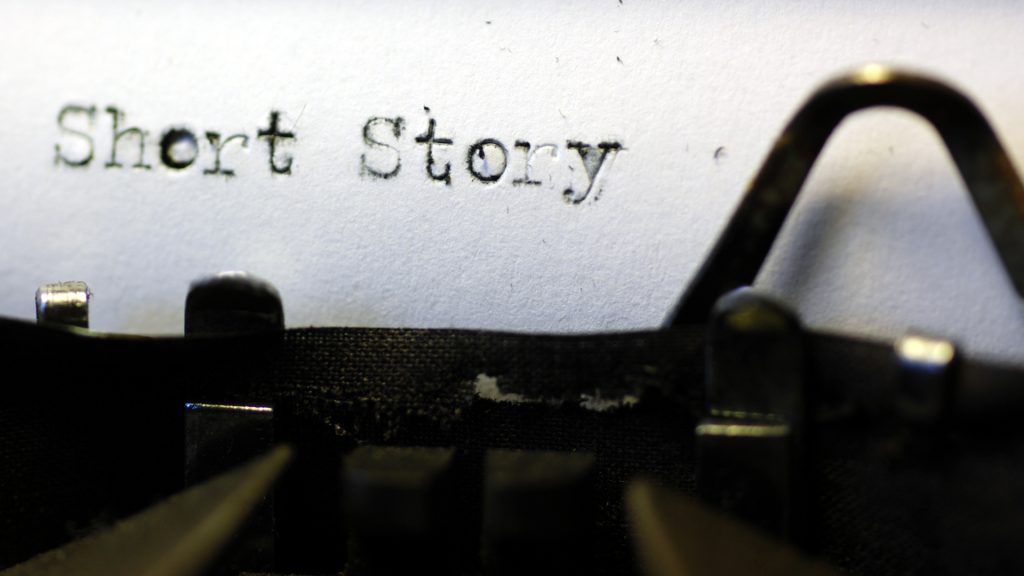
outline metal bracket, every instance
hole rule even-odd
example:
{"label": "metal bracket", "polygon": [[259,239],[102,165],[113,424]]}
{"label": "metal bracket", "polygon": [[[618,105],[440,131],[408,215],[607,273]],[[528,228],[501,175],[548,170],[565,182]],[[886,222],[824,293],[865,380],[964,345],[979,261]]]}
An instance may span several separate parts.
{"label": "metal bracket", "polygon": [[201,334],[216,334],[249,333],[269,331],[280,331],[284,329],[283,307],[279,293],[273,285],[268,282],[243,272],[222,272],[214,276],[203,278],[192,283],[187,296],[184,329],[186,336]]}
{"label": "metal bracket", "polygon": [[493,576],[591,574],[596,572],[590,547],[594,522],[593,512],[594,504],[593,484],[596,472],[595,455],[585,452],[527,451],[492,449],[485,456],[483,511],[481,535],[481,551],[484,573]]}
{"label": "metal bracket", "polygon": [[345,573],[351,576],[387,574],[458,574],[457,558],[451,552],[459,545],[453,534],[455,527],[453,511],[456,499],[452,478],[456,452],[452,448],[360,446],[346,457],[342,473],[344,506],[348,524],[348,562]]}
{"label": "metal bracket", "polygon": [[704,499],[778,536],[798,541],[803,539],[805,497],[800,485],[804,476],[801,469],[803,432],[805,419],[804,337],[800,322],[794,314],[782,306],[747,289],[740,289],[721,298],[714,308],[708,334],[707,417],[696,426],[697,476],[698,491]]}
{"label": "metal bracket", "polygon": [[674,326],[705,322],[714,302],[728,291],[751,284],[768,254],[815,161],[833,131],[844,118],[855,111],[876,106],[896,106],[918,113],[937,129],[955,162],[1008,275],[1019,294],[1024,298],[1024,188],[1006,152],[985,117],[966,96],[945,84],[929,78],[870,64],[824,85],[802,106],[783,131],[700,270],[665,324]]}

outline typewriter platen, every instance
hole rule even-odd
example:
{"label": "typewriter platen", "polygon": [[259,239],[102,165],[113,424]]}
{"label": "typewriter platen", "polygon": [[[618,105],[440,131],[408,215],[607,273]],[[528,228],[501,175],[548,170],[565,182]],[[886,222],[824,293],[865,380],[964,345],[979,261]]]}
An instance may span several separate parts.
{"label": "typewriter platen", "polygon": [[710,256],[662,330],[569,336],[424,329],[284,328],[283,303],[271,284],[241,273],[224,274],[196,282],[186,298],[185,337],[144,338],[88,332],[89,288],[80,282],[44,286],[37,295],[38,325],[6,319],[0,325],[9,380],[0,410],[0,565],[4,575],[57,574],[651,574],[1007,574],[1024,568],[1018,536],[1024,532],[1024,443],[1016,425],[1024,399],[1024,371],[963,356],[952,341],[914,333],[893,342],[851,338],[806,329],[795,311],[744,286],[751,285],[821,148],[837,124],[852,111],[882,104],[916,111],[935,126],[955,162],[1012,282],[1024,293],[1024,188],[989,124],[969,99],[941,82],[872,65],[826,84],[801,107],[781,135]]}

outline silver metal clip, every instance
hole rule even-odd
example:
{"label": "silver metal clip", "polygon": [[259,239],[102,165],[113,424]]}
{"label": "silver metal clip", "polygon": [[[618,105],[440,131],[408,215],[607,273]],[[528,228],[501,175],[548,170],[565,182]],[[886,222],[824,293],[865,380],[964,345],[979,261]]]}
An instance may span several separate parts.
{"label": "silver metal clip", "polygon": [[35,299],[37,322],[82,328],[87,329],[89,325],[89,301],[91,297],[91,293],[86,283],[81,281],[71,281],[41,285],[37,291]]}
{"label": "silver metal clip", "polygon": [[953,394],[954,376],[958,362],[958,355],[955,345],[950,341],[920,334],[912,333],[897,340],[894,347],[900,371],[899,387],[895,404],[900,415],[910,421],[920,423],[937,423],[949,414]]}

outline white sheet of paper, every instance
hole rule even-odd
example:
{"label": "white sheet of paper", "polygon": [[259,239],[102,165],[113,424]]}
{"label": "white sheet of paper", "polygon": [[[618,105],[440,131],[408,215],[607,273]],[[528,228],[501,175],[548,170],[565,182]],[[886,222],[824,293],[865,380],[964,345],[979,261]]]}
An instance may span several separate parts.
{"label": "white sheet of paper", "polygon": [[[964,89],[986,113],[1018,167],[1024,165],[1024,77],[1017,62],[1024,53],[1024,11],[1014,2],[965,3],[951,0],[841,3],[807,2],[542,1],[510,2],[63,2],[4,3],[0,20],[0,154],[0,314],[32,319],[34,290],[44,282],[85,279],[93,289],[92,324],[98,330],[144,333],[180,332],[188,282],[220,270],[246,270],[272,281],[283,295],[288,325],[456,327],[548,332],[624,330],[658,326],[698,267],[784,123],[814,88],[835,74],[875,60],[935,74]],[[954,338],[971,354],[1024,363],[1024,313],[940,141],[924,121],[898,110],[860,112],[838,130],[815,169],[757,286],[793,305],[810,326],[880,338],[896,337],[911,327]],[[566,187],[580,197],[590,178],[572,143],[620,142],[598,174],[595,189],[578,205],[564,201]],[[196,161],[179,171],[160,162],[161,136],[175,126],[196,134]],[[112,119],[108,106],[122,113],[119,127],[145,130],[144,169],[136,168],[139,142],[130,133],[117,144],[118,167],[111,167]],[[267,137],[271,111],[279,111],[278,129],[296,137],[278,141],[275,162],[291,174],[272,174]],[[424,136],[431,118],[435,123],[434,160],[435,175],[450,163],[450,184],[428,177]],[[211,174],[216,154],[205,133],[221,134],[221,166],[235,175]],[[533,186],[514,183],[525,176],[526,151],[516,141],[531,143]],[[371,138],[394,148],[366,145],[362,131],[372,117]],[[171,162],[188,160],[193,150],[170,147]],[[502,174],[494,183],[473,178],[467,161],[486,178]],[[499,150],[492,138],[509,151],[504,173]],[[483,159],[470,146],[483,140]]]}

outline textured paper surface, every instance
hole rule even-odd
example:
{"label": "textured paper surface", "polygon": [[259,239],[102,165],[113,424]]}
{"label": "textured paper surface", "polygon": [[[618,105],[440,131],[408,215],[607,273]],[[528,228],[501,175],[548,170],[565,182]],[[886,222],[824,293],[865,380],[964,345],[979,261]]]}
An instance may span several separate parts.
{"label": "textured paper surface", "polygon": [[[34,290],[44,282],[85,279],[93,289],[94,329],[144,333],[180,332],[188,282],[219,270],[247,270],[271,280],[283,294],[288,325],[458,327],[557,332],[638,329],[658,326],[696,269],[784,123],[818,83],[857,65],[875,60],[930,72],[964,89],[987,114],[1018,167],[1024,164],[1024,33],[1024,12],[1014,2],[593,2],[53,2],[5,3],[0,21],[0,143],[4,173],[0,186],[0,314],[32,319]],[[792,304],[809,325],[884,339],[913,327],[957,339],[971,354],[1024,362],[1024,314],[941,143],[924,121],[903,112],[884,110],[859,113],[839,129],[816,167],[758,286]],[[622,143],[603,175],[599,201],[565,202],[565,177],[584,183],[585,166],[567,141]],[[124,125],[146,129],[149,170],[105,168],[110,150],[110,105],[124,112]],[[57,115],[67,105],[95,106],[95,159],[78,169],[55,162],[55,143],[74,159],[83,144],[59,129]],[[386,167],[390,150],[366,148],[362,131],[370,117],[400,118],[405,124],[397,145],[402,170],[389,180],[366,174],[361,157]],[[467,146],[485,137],[499,140],[510,150],[508,171],[494,184],[472,180],[466,169]],[[169,170],[157,158],[161,132],[176,125],[199,133],[199,158],[187,170]],[[536,164],[552,180],[536,186],[513,185],[522,167],[514,141],[559,144],[558,157]],[[271,175],[266,139],[256,138],[272,110],[280,111],[281,128],[297,137],[277,152],[293,159],[290,175]],[[413,141],[429,124],[454,145],[438,148],[437,162],[452,162],[451,186],[427,177],[424,145]],[[223,159],[236,176],[203,175],[213,159],[204,132],[248,134],[249,148],[224,146]],[[122,144],[118,154],[132,162],[132,145]]]}

